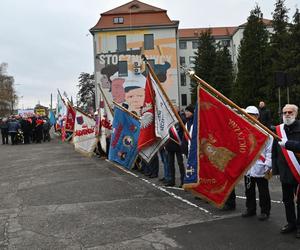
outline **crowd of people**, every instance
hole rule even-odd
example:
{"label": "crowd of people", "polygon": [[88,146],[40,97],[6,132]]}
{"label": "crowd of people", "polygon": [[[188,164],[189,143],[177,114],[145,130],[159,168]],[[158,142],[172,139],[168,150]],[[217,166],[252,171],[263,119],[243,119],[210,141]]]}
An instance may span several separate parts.
{"label": "crowd of people", "polygon": [[31,117],[16,115],[12,115],[12,116],[5,118],[0,119],[0,125],[2,141],[2,144],[9,144],[13,145],[20,144],[41,143],[43,141],[50,141],[51,137],[50,138],[50,133],[51,125],[48,116],[29,116]]}

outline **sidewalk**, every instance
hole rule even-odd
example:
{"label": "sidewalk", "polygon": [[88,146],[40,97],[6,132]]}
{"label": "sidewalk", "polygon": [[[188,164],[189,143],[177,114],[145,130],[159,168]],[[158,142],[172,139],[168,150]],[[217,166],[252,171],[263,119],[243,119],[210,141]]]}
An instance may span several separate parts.
{"label": "sidewalk", "polygon": [[[74,151],[73,146],[53,139],[50,143],[23,145],[0,145],[0,249],[185,249],[282,249],[286,250],[300,249],[300,242],[292,235],[280,235],[279,229],[285,222],[283,204],[272,202],[272,213],[269,221],[261,222],[255,218],[243,219],[240,215],[245,205],[243,199],[237,199],[237,210],[232,212],[223,212],[200,200],[195,200],[191,194],[180,189],[167,189],[159,184],[158,180],[148,179],[135,173],[127,173],[109,162],[96,158],[87,158]],[[278,180],[274,179],[271,186],[272,198],[277,200],[282,196]],[[237,191],[238,196],[243,196],[243,186],[239,184]]]}

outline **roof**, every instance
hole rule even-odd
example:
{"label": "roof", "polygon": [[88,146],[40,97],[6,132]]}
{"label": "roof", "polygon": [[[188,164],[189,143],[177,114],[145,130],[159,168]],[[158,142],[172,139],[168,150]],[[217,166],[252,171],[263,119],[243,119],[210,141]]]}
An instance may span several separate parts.
{"label": "roof", "polygon": [[[113,29],[141,27],[156,26],[172,26],[177,27],[179,22],[170,20],[167,14],[167,11],[141,2],[136,0],[133,1],[103,13],[102,13],[100,18],[96,25],[90,31],[94,31],[106,29]],[[114,23],[113,19],[119,17],[123,17],[123,23]]]}
{"label": "roof", "polygon": [[[263,23],[267,26],[272,26],[272,20],[268,19],[266,19],[262,18]],[[240,27],[242,27],[247,25],[247,22],[244,23],[239,26]]]}
{"label": "roof", "polygon": [[208,29],[212,30],[211,31],[212,36],[216,37],[225,36],[232,36],[238,27],[210,27],[210,28],[193,28],[183,29],[179,29],[179,38],[194,38],[199,37],[201,33],[207,31]]}
{"label": "roof", "polygon": [[141,12],[166,12],[166,10],[158,8],[154,6],[146,4],[142,2],[135,0],[134,0],[108,11],[101,14],[102,15],[106,15],[123,14],[127,14]]}

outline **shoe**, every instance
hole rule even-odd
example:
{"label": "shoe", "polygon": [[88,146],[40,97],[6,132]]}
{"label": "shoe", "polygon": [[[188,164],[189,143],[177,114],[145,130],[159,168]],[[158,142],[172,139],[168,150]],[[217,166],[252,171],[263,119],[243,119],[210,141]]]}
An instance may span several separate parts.
{"label": "shoe", "polygon": [[168,182],[163,186],[170,187],[174,187],[175,185],[176,184],[172,182]]}
{"label": "shoe", "polygon": [[221,211],[231,211],[236,209],[236,206],[234,205],[229,205],[225,204],[223,208],[221,208]]}
{"label": "shoe", "polygon": [[159,176],[157,175],[152,175],[152,174],[148,177],[151,178],[157,178]]}
{"label": "shoe", "polygon": [[166,179],[164,177],[162,178],[159,179],[160,182],[164,182]]}
{"label": "shoe", "polygon": [[300,228],[298,228],[296,234],[296,238],[300,238]]}
{"label": "shoe", "polygon": [[269,217],[269,215],[265,213],[261,213],[258,217],[258,218],[260,221],[264,221],[268,219]]}
{"label": "shoe", "polygon": [[251,217],[256,215],[256,212],[251,212],[247,210],[247,212],[246,210],[243,214],[242,212],[242,217],[246,218],[247,217]]}
{"label": "shoe", "polygon": [[180,183],[179,188],[182,188],[183,186],[183,184],[181,184]]}
{"label": "shoe", "polygon": [[[288,224],[284,226],[283,226],[280,231],[280,233],[285,234],[290,233],[296,230],[296,226],[293,224]],[[297,232],[298,234],[298,229]]]}

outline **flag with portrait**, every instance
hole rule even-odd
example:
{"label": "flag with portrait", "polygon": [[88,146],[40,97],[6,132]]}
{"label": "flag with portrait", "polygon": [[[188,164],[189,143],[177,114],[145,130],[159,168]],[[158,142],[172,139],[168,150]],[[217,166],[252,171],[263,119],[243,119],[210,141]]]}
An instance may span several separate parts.
{"label": "flag with portrait", "polygon": [[268,138],[269,137],[250,122],[227,106],[212,95],[202,88],[198,87],[198,96],[197,113],[195,116],[191,146],[186,174],[184,181],[184,188],[189,189],[196,195],[201,197],[211,202],[218,207],[222,206],[239,180],[258,158]]}

